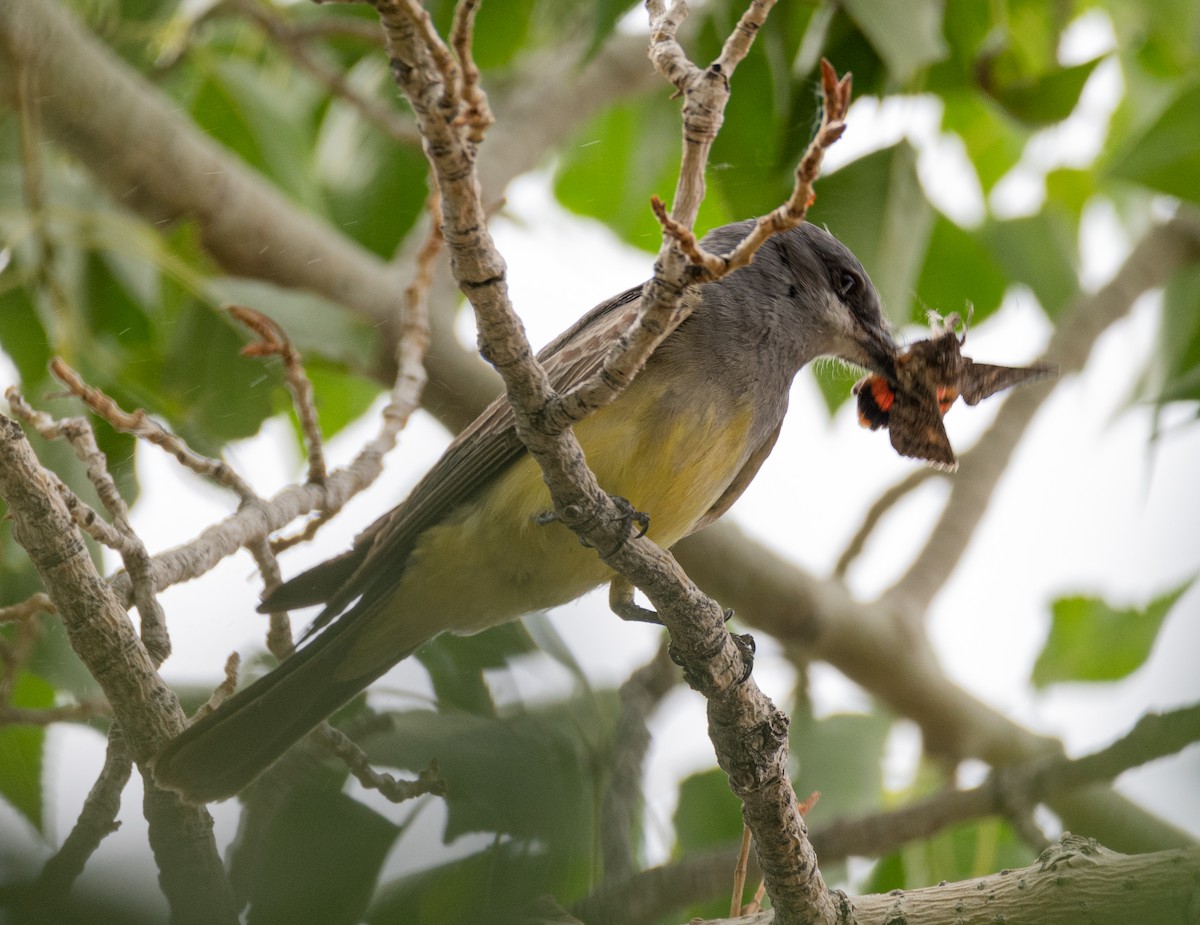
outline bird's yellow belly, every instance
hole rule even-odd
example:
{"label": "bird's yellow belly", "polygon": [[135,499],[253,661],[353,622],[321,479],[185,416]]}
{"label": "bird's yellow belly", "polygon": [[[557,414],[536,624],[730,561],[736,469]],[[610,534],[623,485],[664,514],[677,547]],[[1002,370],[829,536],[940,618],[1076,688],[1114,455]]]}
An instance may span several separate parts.
{"label": "bird's yellow belly", "polygon": [[[357,651],[368,660],[371,651],[392,652],[404,645],[415,647],[440,632],[473,633],[535,611],[565,603],[612,578],[613,572],[567,528],[558,522],[538,523],[538,517],[553,508],[539,468],[531,457],[524,456],[496,479],[495,484],[421,535],[384,618],[366,634]],[[748,405],[736,408],[713,406],[691,407],[682,415],[665,414],[659,398],[634,384],[635,393],[589,417],[575,428],[589,464],[605,491],[628,499],[635,509],[650,515],[648,536],[666,548],[674,544],[710,509],[745,462],[752,414]]]}

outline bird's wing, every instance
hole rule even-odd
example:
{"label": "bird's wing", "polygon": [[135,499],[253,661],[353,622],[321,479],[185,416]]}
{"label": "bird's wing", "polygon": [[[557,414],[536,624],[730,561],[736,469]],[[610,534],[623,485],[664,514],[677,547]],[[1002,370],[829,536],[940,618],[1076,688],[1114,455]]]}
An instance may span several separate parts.
{"label": "bird's wing", "polygon": [[[279,610],[319,603],[327,604],[312,627],[320,628],[358,598],[375,600],[388,595],[400,581],[405,561],[421,533],[480,491],[525,451],[515,431],[513,411],[504,396],[498,398],[470,425],[459,434],[431,470],[416,485],[406,500],[358,534],[352,549],[293,578],[265,598],[259,610]],[[598,369],[612,341],[631,324],[638,311],[642,286],[631,288],[594,308],[538,353],[554,388],[561,391],[581,382]]]}

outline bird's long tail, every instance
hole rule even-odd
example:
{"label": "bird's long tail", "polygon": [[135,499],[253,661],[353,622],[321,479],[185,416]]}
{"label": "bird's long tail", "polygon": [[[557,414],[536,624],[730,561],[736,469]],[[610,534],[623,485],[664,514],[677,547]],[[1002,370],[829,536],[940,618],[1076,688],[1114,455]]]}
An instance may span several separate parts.
{"label": "bird's long tail", "polygon": [[276,761],[292,745],[387,670],[402,653],[368,673],[341,680],[339,671],[365,626],[371,624],[366,613],[343,617],[271,672],[238,693],[172,740],[154,759],[153,772],[157,785],[178,792],[190,802],[207,802],[233,796]]}

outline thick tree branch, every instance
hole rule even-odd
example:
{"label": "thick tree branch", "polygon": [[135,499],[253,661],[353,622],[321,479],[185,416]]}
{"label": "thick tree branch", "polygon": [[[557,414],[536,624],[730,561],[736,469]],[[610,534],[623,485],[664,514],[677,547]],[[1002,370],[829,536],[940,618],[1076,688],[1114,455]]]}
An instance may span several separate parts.
{"label": "thick tree branch", "polygon": [[[13,521],[13,534],[32,560],[63,622],[72,645],[103,690],[124,733],[131,757],[140,765],[144,782],[151,780],[146,763],[165,742],[183,730],[186,721],[174,693],[161,680],[121,606],[95,568],[61,498],[47,480],[18,424],[0,415],[0,495],[6,502]],[[212,835],[212,820],[203,808],[183,805],[174,794],[163,793],[148,782],[145,788],[146,814],[163,890],[171,904],[174,922],[236,922],[232,898]]]}
{"label": "thick tree branch", "polygon": [[[1055,925],[1126,925],[1130,922],[1191,923],[1200,915],[1200,847],[1129,856],[1110,851],[1090,839],[1064,833],[1062,840],[1046,850],[1033,865],[978,878],[921,889],[855,897],[853,913],[838,921],[860,925],[946,925],[994,925],[998,922],[1051,922]],[[692,925],[770,925],[778,920],[771,911],[735,919],[692,921]]]}

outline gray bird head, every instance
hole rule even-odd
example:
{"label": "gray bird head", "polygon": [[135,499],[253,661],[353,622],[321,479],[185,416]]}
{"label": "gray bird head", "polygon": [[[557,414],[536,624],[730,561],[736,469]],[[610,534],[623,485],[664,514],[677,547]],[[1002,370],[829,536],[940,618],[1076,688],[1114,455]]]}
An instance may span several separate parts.
{"label": "gray bird head", "polygon": [[[716,336],[755,341],[745,345],[790,380],[805,363],[820,356],[836,356],[893,380],[896,350],[875,289],[863,267],[851,251],[822,228],[806,223],[771,237],[756,254],[752,263],[713,285],[702,288],[704,304],[717,308],[721,321],[707,324]],[[753,222],[747,221],[717,228],[702,241],[710,251],[727,252],[750,231]]]}

